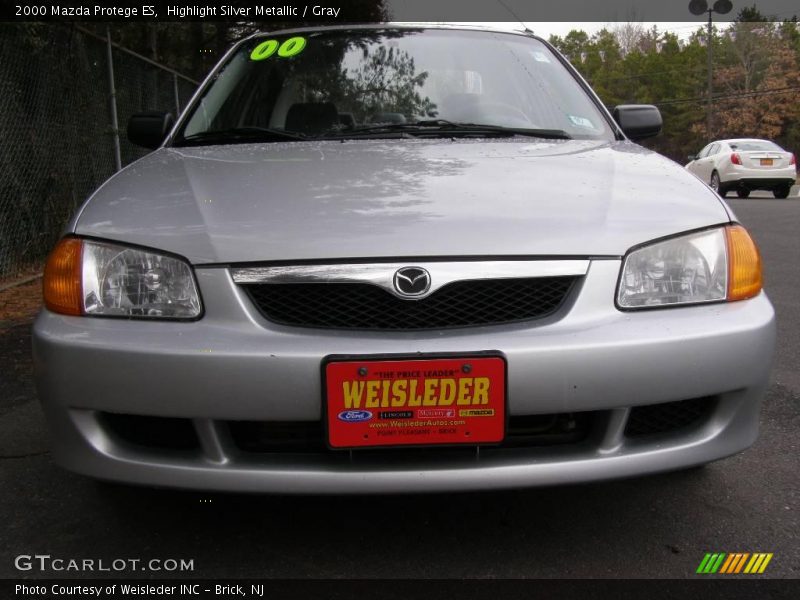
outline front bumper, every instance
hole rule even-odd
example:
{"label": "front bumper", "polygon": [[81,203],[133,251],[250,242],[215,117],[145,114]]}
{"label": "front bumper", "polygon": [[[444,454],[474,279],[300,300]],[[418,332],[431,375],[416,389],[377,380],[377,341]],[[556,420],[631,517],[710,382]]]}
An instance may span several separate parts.
{"label": "front bumper", "polygon": [[[774,311],[765,295],[737,303],[621,313],[612,305],[620,260],[595,260],[573,300],[557,315],[530,323],[436,332],[370,333],[366,332],[300,330],[267,323],[222,268],[196,270],[207,310],[203,319],[193,323],[131,321],[63,316],[43,311],[34,325],[34,353],[38,390],[52,431],[55,460],[69,469],[99,478],[160,486],[259,492],[308,493],[404,492],[500,488],[578,482],[644,474],[700,464],[739,452],[756,440],[760,399],[768,380],[774,344]],[[467,456],[446,451],[422,453],[248,453],[232,445],[226,424],[231,421],[318,421],[321,417],[321,360],[331,354],[355,355],[470,352],[499,349],[507,357],[509,414],[524,415],[593,411],[600,415],[590,436],[578,443],[555,446],[483,449]],[[188,419],[197,434],[199,449],[190,451],[153,449],[124,443],[105,427],[102,412]],[[714,410],[696,425],[667,434],[631,439],[623,433],[632,407],[705,397],[714,398]]]}

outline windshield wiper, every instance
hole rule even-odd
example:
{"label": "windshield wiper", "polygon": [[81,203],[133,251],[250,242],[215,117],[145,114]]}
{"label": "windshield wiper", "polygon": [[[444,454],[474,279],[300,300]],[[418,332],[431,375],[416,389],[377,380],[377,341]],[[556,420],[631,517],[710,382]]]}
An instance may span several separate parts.
{"label": "windshield wiper", "polygon": [[510,127],[486,124],[457,122],[440,119],[418,121],[414,123],[402,123],[380,124],[343,130],[319,137],[327,139],[333,138],[337,139],[353,137],[369,136],[381,133],[402,132],[412,135],[427,135],[432,134],[449,135],[490,134],[509,137],[517,135],[550,139],[572,139],[565,130]]}
{"label": "windshield wiper", "polygon": [[291,132],[279,129],[256,127],[240,127],[220,130],[205,131],[187,136],[179,140],[176,146],[199,145],[228,144],[254,142],[270,142],[291,140],[295,141],[308,140],[307,136],[297,132]]}

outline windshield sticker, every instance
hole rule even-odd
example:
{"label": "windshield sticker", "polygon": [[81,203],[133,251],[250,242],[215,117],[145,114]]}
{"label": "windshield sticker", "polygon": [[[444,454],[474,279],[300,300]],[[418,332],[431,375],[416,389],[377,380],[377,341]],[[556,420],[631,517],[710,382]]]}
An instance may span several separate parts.
{"label": "windshield sticker", "polygon": [[541,62],[548,63],[550,62],[550,60],[546,55],[545,53],[538,51],[533,51],[532,54],[534,58],[537,62]]}
{"label": "windshield sticker", "polygon": [[250,56],[251,60],[256,61],[264,60],[274,54],[279,45],[278,40],[268,40],[261,43],[252,51]]}
{"label": "windshield sticker", "polygon": [[285,58],[295,56],[304,50],[306,43],[306,39],[302,37],[292,37],[283,42],[278,50],[278,56]]}
{"label": "windshield sticker", "polygon": [[571,115],[567,115],[572,123],[577,126],[594,130],[598,130],[594,125],[588,118],[577,116]]}
{"label": "windshield sticker", "polygon": [[251,53],[250,58],[253,61],[259,61],[267,59],[276,53],[280,58],[287,58],[295,56],[302,52],[306,45],[306,38],[297,36],[290,38],[281,43],[274,39],[266,40],[255,47]]}

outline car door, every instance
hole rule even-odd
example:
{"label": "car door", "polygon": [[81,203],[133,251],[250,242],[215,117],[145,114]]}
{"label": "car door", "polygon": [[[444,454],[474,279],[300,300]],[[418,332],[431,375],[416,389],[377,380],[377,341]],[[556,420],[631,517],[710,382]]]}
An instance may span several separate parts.
{"label": "car door", "polygon": [[686,165],[686,169],[694,174],[699,177],[701,177],[700,171],[701,169],[702,161],[707,154],[710,149],[711,143],[705,147],[699,152],[698,152],[693,161]]}
{"label": "car door", "polygon": [[720,143],[714,143],[706,147],[704,156],[697,161],[698,165],[695,174],[705,182],[709,183],[711,178],[711,174],[714,169],[715,159],[720,147]]}

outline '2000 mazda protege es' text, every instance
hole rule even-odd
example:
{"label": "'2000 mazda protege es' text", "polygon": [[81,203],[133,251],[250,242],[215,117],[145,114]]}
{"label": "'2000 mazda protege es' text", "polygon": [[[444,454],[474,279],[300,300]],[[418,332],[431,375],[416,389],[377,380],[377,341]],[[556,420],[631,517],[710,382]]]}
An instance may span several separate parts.
{"label": "'2000 mazda protege es' text", "polygon": [[55,458],[66,468],[98,478],[159,486],[292,493],[408,492],[544,485],[630,476],[700,465],[742,451],[757,438],[761,394],[767,385],[774,344],[774,312],[763,290],[758,248],[721,199],[682,167],[631,142],[660,132],[661,116],[653,106],[624,104],[610,114],[581,77],[549,44],[531,34],[463,27],[382,25],[298,29],[252,36],[234,46],[205,81],[175,125],[166,113],[136,114],[127,125],[130,140],[156,150],[113,176],[81,208],[46,262],[43,309],[34,326],[34,350],[38,389],[52,431]]}

